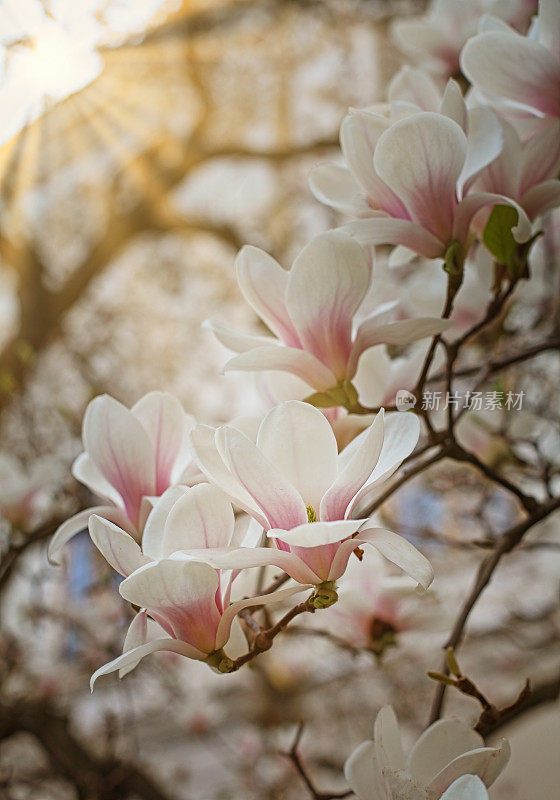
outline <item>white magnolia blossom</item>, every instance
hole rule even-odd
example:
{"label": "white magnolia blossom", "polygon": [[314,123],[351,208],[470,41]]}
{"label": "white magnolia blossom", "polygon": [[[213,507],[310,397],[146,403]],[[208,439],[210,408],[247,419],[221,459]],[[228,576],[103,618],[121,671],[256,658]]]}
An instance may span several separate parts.
{"label": "white magnolia blossom", "polygon": [[[363,245],[390,244],[404,246],[407,250],[429,258],[442,258],[452,244],[458,243],[466,255],[472,240],[470,230],[473,219],[480,210],[500,204],[513,205],[520,217],[513,233],[519,241],[527,240],[531,231],[530,223],[524,211],[514,199],[495,193],[470,191],[473,180],[500,152],[502,143],[500,127],[492,112],[479,108],[477,115],[469,114],[456,84],[450,81],[442,102],[443,113],[419,111],[394,122],[380,113],[366,110],[350,113],[341,127],[341,142],[348,169],[334,166],[317,167],[311,176],[311,188],[317,198],[348,213],[352,207],[358,219],[343,227]],[[474,119],[470,140],[466,132]]]}
{"label": "white magnolia blossom", "polygon": [[[384,706],[375,720],[373,740],[364,741],[351,755],[345,765],[345,775],[352,789],[360,800],[475,800],[486,797],[476,781],[464,781],[457,786],[457,781],[463,776],[478,776],[484,787],[490,786],[499,775],[509,760],[510,748],[507,740],[502,739],[497,747],[486,747],[481,736],[459,720],[447,719],[437,721],[424,731],[406,758],[403,750],[396,716],[391,706]],[[472,788],[475,794],[464,793]]]}
{"label": "white magnolia blossom", "polygon": [[375,494],[381,482],[389,478],[415,446],[419,433],[419,422],[413,414],[394,414],[385,419],[382,410],[372,424],[338,455],[336,439],[328,421],[320,411],[307,403],[287,401],[269,412],[259,428],[256,443],[236,429],[226,426],[215,429],[199,424],[191,434],[194,457],[201,471],[264,529],[275,547],[213,548],[202,552],[190,551],[189,555],[221,567],[238,569],[266,565],[277,565],[298,582],[317,585],[337,580],[344,572],[352,552],[361,544],[371,544],[383,555],[413,577],[425,589],[434,578],[430,564],[409,542],[395,533],[375,527],[359,514]]}
{"label": "white magnolia blossom", "polygon": [[142,531],[154,498],[162,495],[169,486],[179,483],[189,483],[196,479],[188,447],[188,434],[195,424],[194,418],[187,414],[174,396],[161,392],[150,392],[129,409],[108,395],[99,396],[90,402],[85,413],[82,430],[84,452],[77,457],[72,467],[74,477],[89,488],[96,495],[106,500],[107,504],[90,508],[77,514],[61,525],[51,540],[48,553],[51,562],[56,563],[60,551],[70,538],[86,527],[90,516],[96,514],[113,521],[138,541],[142,539]]}
{"label": "white magnolia blossom", "polygon": [[464,45],[476,32],[479,21],[483,14],[489,13],[497,16],[524,31],[530,18],[536,9],[537,0],[432,0],[428,10],[424,15],[416,15],[403,19],[396,20],[391,27],[391,34],[394,42],[406,57],[434,72],[452,75],[459,71],[459,56]]}
{"label": "white magnolia blossom", "polygon": [[485,93],[491,101],[503,99],[514,107],[531,112],[541,118],[560,118],[560,3],[556,0],[539,0],[539,13],[527,36],[523,36],[498,19],[486,18],[481,25],[481,32],[466,43],[461,55],[461,69],[476,88]]}
{"label": "white magnolia blossom", "polygon": [[171,487],[156,503],[146,522],[141,549],[132,537],[113,523],[96,515],[91,516],[89,524],[91,538],[111,566],[126,578],[118,587],[123,598],[147,611],[152,621],[149,632],[146,615],[134,618],[126,638],[123,655],[97,670],[92,679],[92,687],[97,677],[118,670],[123,674],[136,666],[143,657],[159,650],[168,650],[199,660],[207,660],[214,666],[219,666],[223,649],[230,640],[232,624],[239,611],[250,606],[278,602],[302,590],[300,586],[261,597],[245,598],[230,604],[231,588],[237,573],[213,568],[207,564],[183,558],[179,551],[232,547],[237,541],[233,510],[225,495],[216,487],[204,483],[193,487]]}
{"label": "white magnolia blossom", "polygon": [[286,271],[269,255],[254,247],[244,247],[235,262],[239,285],[246,299],[277,338],[242,334],[212,323],[211,328],[223,345],[240,354],[226,363],[225,370],[269,371],[274,370],[290,372],[319,392],[331,389],[345,381],[351,381],[356,372],[360,356],[371,347],[381,344],[403,345],[441,332],[452,323],[438,318],[422,318],[393,322],[387,321],[396,304],[383,304],[356,326],[356,319],[371,284],[371,267],[362,248],[348,235],[340,231],[332,231],[314,238],[297,257],[290,271]]}
{"label": "white magnolia blossom", "polygon": [[50,457],[35,460],[28,469],[16,458],[8,453],[0,452],[0,516],[5,517],[11,525],[17,528],[27,529],[33,524],[37,517],[48,505],[57,481],[61,476],[61,464]]}

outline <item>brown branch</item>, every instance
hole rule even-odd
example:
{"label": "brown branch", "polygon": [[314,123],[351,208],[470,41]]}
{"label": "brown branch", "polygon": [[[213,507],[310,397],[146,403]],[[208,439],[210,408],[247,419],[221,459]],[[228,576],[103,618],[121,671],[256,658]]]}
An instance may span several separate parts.
{"label": "brown branch", "polygon": [[289,751],[283,754],[290,759],[294,766],[314,800],[339,800],[350,796],[353,794],[352,790],[337,792],[332,791],[322,792],[318,790],[306,770],[299,752],[299,747],[305,725],[301,721],[298,725],[293,743]]}

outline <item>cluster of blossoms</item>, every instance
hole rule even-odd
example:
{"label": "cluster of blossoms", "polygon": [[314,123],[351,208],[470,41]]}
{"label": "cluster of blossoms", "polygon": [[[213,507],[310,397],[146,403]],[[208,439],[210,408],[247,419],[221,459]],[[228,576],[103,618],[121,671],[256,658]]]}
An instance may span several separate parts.
{"label": "cluster of blossoms", "polygon": [[[61,526],[50,543],[50,559],[55,562],[66,541],[88,524],[91,539],[110,565],[124,578],[118,589],[123,598],[140,609],[127,634],[122,655],[99,669],[91,679],[118,669],[123,676],[150,653],[166,649],[205,662],[222,673],[236,670],[250,652],[238,619],[244,609],[285,602],[296,593],[306,592],[306,610],[325,608],[337,602],[337,583],[379,562],[361,556],[367,544],[426,590],[434,577],[430,563],[405,537],[379,526],[370,512],[386,484],[416,447],[421,428],[417,413],[364,409],[362,387],[375,382],[373,393],[386,405],[402,381],[418,375],[430,344],[453,324],[453,301],[474,261],[493,257],[497,280],[528,278],[528,252],[543,214],[560,204],[560,2],[541,0],[538,11],[528,0],[435,0],[426,16],[397,24],[393,33],[400,46],[412,52],[420,67],[402,69],[389,84],[388,103],[348,112],[339,135],[345,164],[319,165],[311,172],[310,185],[315,197],[350,218],[341,228],[316,236],[298,255],[289,271],[257,247],[243,247],[235,263],[240,291],[271,333],[257,336],[234,331],[216,322],[207,323],[221,343],[234,353],[224,369],[258,373],[270,410],[260,419],[236,419],[216,429],[196,422],[171,395],[152,391],[130,410],[108,396],[97,397],[88,407],[83,424],[84,451],[74,462],[73,475],[106,502],[82,512]],[[425,732],[406,761],[391,708],[379,713],[373,741],[362,744],[346,763],[346,776],[359,800],[481,800],[510,755],[506,744],[487,749],[478,734],[455,720],[439,721]],[[397,297],[387,298],[378,279],[374,247],[392,245],[390,264],[402,265],[417,257],[441,260],[448,277],[447,307],[437,316],[409,317]],[[259,596],[239,597],[239,574],[257,567],[276,567],[285,575]],[[460,69],[471,85],[465,96],[454,78]],[[340,448],[340,419],[346,419],[346,446]],[[387,348],[412,346],[392,359]]]}

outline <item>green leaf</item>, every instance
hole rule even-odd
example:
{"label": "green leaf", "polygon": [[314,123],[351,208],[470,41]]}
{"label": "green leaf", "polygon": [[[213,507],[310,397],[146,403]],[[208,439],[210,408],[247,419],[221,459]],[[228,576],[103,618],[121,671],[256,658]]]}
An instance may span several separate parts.
{"label": "green leaf", "polygon": [[483,241],[486,247],[489,251],[499,263],[508,266],[512,265],[516,251],[517,245],[512,233],[512,228],[518,223],[518,212],[512,206],[506,205],[497,205],[493,208],[483,233]]}

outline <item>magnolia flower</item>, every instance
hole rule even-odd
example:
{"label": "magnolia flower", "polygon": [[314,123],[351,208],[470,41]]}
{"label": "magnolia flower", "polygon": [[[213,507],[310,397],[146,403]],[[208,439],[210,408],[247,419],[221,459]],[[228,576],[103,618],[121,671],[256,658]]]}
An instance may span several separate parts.
{"label": "magnolia flower", "polygon": [[540,117],[560,117],[560,4],[555,0],[540,0],[538,16],[528,35],[523,36],[498,20],[487,19],[482,26],[482,32],[468,41],[461,54],[461,69],[475,87],[493,98],[503,98],[515,107],[527,110]]}
{"label": "magnolia flower", "polygon": [[471,118],[464,114],[464,101],[452,81],[444,97],[447,114],[420,111],[393,123],[382,115],[366,111],[351,115],[344,122],[341,131],[343,150],[352,175],[343,177],[343,168],[328,167],[340,171],[330,179],[322,172],[312,173],[311,186],[317,198],[332,205],[338,192],[339,202],[354,195],[357,181],[362,189],[361,218],[343,227],[363,245],[394,244],[429,258],[443,258],[452,244],[458,244],[465,255],[471,243],[470,229],[473,218],[481,209],[499,204],[514,205],[520,218],[512,233],[520,240],[528,239],[531,228],[525,213],[513,199],[498,194],[468,191],[473,178],[500,152],[499,127],[490,112],[477,115],[477,129],[472,133],[470,146],[465,130]]}
{"label": "magnolia flower", "polygon": [[105,499],[109,504],[89,508],[75,515],[58,528],[49,545],[48,555],[51,562],[56,563],[59,552],[69,539],[86,526],[90,515],[95,514],[111,520],[125,530],[137,541],[141,541],[143,527],[151,507],[152,498],[160,496],[170,485],[194,479],[187,442],[189,433],[195,423],[194,418],[185,413],[179,401],[172,395],[160,392],[151,392],[129,409],[108,395],[97,396],[87,407],[83,422],[82,435],[85,452],[77,457],[72,467],[73,476],[96,494]]}
{"label": "magnolia flower", "polygon": [[277,370],[293,373],[318,392],[330,390],[351,379],[355,375],[360,355],[370,348],[381,343],[400,345],[442,332],[451,323],[437,318],[423,318],[387,323],[387,316],[395,304],[385,304],[372,313],[353,330],[355,318],[370,287],[371,269],[364,251],[351,237],[340,231],[332,231],[314,238],[297,257],[290,271],[286,271],[270,256],[254,247],[243,247],[236,261],[237,278],[244,297],[278,338],[252,336],[235,332],[216,325],[210,326],[223,345],[241,354],[227,362],[225,369],[257,371]]}
{"label": "magnolia flower", "polygon": [[503,148],[501,154],[479,174],[474,183],[474,190],[505,195],[517,201],[531,220],[560,205],[560,182],[556,178],[560,164],[560,121],[555,121],[523,143],[513,126],[502,120]]}
{"label": "magnolia flower", "polygon": [[274,546],[188,551],[188,556],[207,561],[216,567],[237,569],[274,564],[300,583],[318,585],[335,581],[344,573],[350,556],[358,545],[369,543],[409,574],[425,589],[434,576],[430,564],[410,543],[395,533],[371,526],[356,513],[369,502],[381,482],[387,479],[414,448],[419,434],[419,422],[413,414],[393,414],[386,421],[382,410],[372,424],[338,455],[336,439],[328,421],[320,411],[307,403],[289,400],[269,412],[260,426],[256,443],[228,425],[215,429],[199,424],[191,434],[194,457],[202,472],[263,528]]}
{"label": "magnolia flower", "polygon": [[397,47],[409,58],[435,72],[451,75],[459,71],[459,55],[466,41],[476,33],[478,23],[483,13],[497,14],[523,30],[536,7],[536,0],[512,0],[505,4],[498,0],[433,0],[426,14],[395,21],[391,28],[392,37]]}
{"label": "magnolia flower", "polygon": [[52,458],[42,458],[35,461],[26,469],[18,459],[7,453],[0,453],[0,516],[4,517],[16,528],[27,529],[33,524],[37,516],[48,504],[56,482],[61,475],[61,465]]}
{"label": "magnolia flower", "polygon": [[[352,753],[345,765],[345,775],[352,789],[360,800],[479,800],[485,797],[476,781],[457,782],[463,776],[478,776],[486,788],[490,786],[502,771],[511,756],[508,741],[503,739],[497,747],[485,747],[482,737],[457,719],[439,720],[423,732],[406,759],[402,748],[396,715],[390,706],[384,706],[375,720],[373,741],[365,741]],[[464,794],[465,789],[475,787],[475,794]]]}
{"label": "magnolia flower", "polygon": [[137,665],[143,657],[157,650],[170,650],[198,660],[210,660],[211,665],[218,666],[224,657],[223,650],[230,638],[232,624],[239,611],[248,606],[275,602],[300,591],[301,587],[256,598],[244,599],[230,604],[230,596],[235,573],[226,573],[190,559],[177,558],[179,550],[232,547],[237,535],[232,507],[223,493],[213,485],[201,484],[194,487],[170,487],[155,505],[147,520],[141,548],[131,536],[111,522],[94,514],[89,520],[90,537],[111,566],[125,577],[118,590],[125,599],[147,611],[152,620],[152,636],[149,642],[146,616],[135,617],[127,635],[123,655],[98,670],[92,678],[92,686],[98,676],[117,670],[125,673]]}

